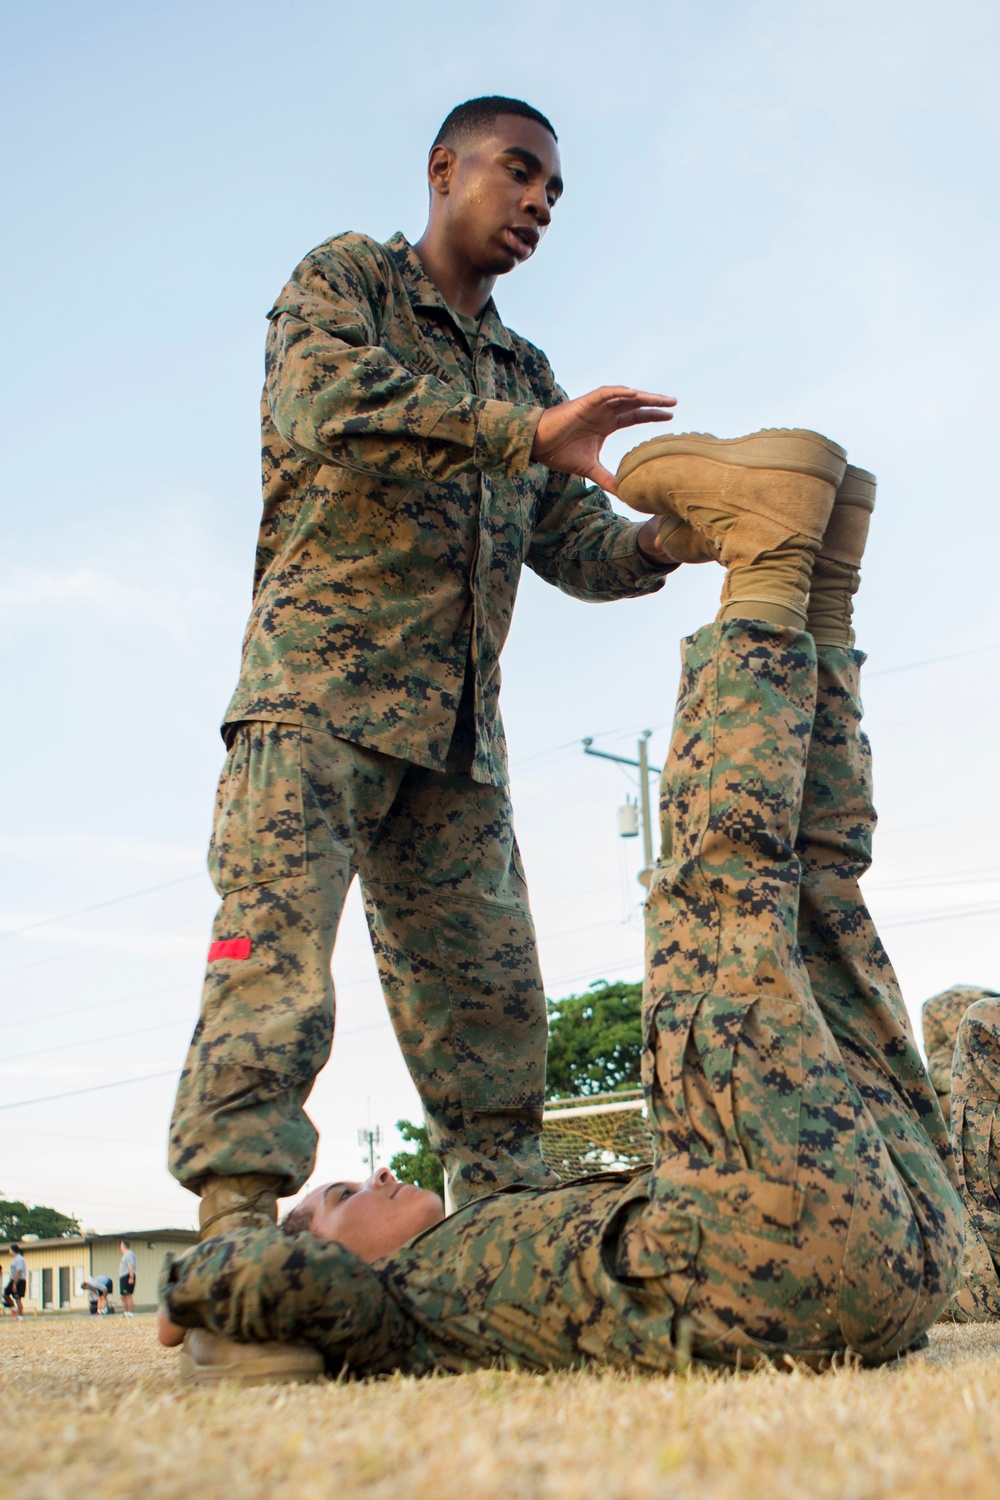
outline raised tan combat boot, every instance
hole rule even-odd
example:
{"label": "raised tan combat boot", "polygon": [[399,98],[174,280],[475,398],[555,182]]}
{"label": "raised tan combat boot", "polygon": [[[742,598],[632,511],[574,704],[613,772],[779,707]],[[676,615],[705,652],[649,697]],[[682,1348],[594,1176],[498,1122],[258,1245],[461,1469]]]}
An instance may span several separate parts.
{"label": "raised tan combat boot", "polygon": [[860,575],[859,571],[875,501],[876,483],[875,475],[848,464],[836,494],[834,506],[813,569],[806,627],[818,646],[825,645],[851,649],[856,642],[852,626],[853,598],[859,587]]}
{"label": "raised tan combat boot", "polygon": [[[619,497],[638,511],[675,517],[690,527],[693,537],[677,528],[672,538],[687,549],[692,562],[703,549],[727,567],[718,619],[754,618],[801,630],[805,625],[812,570],[846,466],[845,450],[822,435],[803,429],[766,429],[742,438],[723,440],[708,434],[677,434],[644,443],[625,456],[618,470]],[[664,527],[662,544],[671,551],[671,533]]]}
{"label": "raised tan combat boot", "polygon": [[[185,1334],[180,1353],[181,1376],[191,1383],[210,1384],[232,1379],[248,1386],[270,1383],[301,1383],[317,1380],[324,1372],[323,1354],[311,1347],[276,1343],[240,1343],[202,1329],[189,1329]],[[277,1217],[276,1179],[268,1176],[248,1175],[208,1179],[202,1191],[199,1218],[201,1240],[239,1228],[273,1227]]]}

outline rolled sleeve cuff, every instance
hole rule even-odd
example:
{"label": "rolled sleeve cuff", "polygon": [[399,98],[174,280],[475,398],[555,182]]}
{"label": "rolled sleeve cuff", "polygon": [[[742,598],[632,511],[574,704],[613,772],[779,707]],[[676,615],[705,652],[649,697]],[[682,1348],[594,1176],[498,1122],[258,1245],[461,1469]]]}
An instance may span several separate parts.
{"label": "rolled sleeve cuff", "polygon": [[484,400],[477,415],[475,449],[475,467],[481,471],[511,474],[523,472],[530,464],[532,447],[543,408],[525,405],[519,405],[493,400]]}
{"label": "rolled sleeve cuff", "polygon": [[622,568],[623,575],[628,576],[630,570],[636,582],[658,586],[666,576],[676,570],[679,564],[671,562],[662,564],[647,556],[639,547],[639,536],[645,522],[623,524],[611,550],[611,556]]}

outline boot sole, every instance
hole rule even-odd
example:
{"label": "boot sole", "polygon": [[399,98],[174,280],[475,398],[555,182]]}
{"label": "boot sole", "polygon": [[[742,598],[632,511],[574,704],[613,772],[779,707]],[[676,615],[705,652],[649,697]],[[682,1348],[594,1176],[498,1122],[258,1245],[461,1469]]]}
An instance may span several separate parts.
{"label": "boot sole", "polygon": [[846,450],[821,434],[805,429],[765,429],[740,438],[720,439],[705,433],[674,434],[645,442],[625,455],[618,468],[617,479],[621,482],[647,461],[675,456],[697,456],[714,462],[753,468],[802,473],[838,486],[844,476],[846,464]]}
{"label": "boot sole", "polygon": [[321,1378],[324,1373],[324,1366],[321,1359],[315,1367],[310,1368],[273,1358],[262,1358],[258,1361],[244,1361],[237,1365],[202,1365],[182,1350],[179,1357],[181,1376],[186,1383],[198,1385],[212,1385],[230,1381],[246,1386],[280,1383],[311,1383]]}

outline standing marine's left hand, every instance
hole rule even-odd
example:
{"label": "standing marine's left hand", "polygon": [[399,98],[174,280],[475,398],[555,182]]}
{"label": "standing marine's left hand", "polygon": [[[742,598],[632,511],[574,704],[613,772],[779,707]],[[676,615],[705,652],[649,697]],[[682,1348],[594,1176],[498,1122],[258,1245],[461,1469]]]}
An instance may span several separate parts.
{"label": "standing marine's left hand", "polygon": [[677,399],[624,387],[602,387],[583,396],[547,409],[543,412],[536,431],[531,457],[551,469],[589,479],[610,494],[617,495],[616,477],[599,462],[604,441],[612,432],[636,425],[670,420]]}

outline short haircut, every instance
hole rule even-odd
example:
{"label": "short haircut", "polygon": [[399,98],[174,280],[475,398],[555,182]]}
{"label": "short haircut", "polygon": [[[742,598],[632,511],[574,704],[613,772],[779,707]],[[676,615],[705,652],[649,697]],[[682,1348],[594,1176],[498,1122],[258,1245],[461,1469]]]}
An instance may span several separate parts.
{"label": "short haircut", "polygon": [[20,1247],[19,1243],[11,1242],[10,1249],[12,1253],[20,1253]]}
{"label": "short haircut", "polygon": [[438,131],[431,149],[439,145],[453,146],[471,139],[493,126],[497,118],[504,115],[513,115],[531,120],[539,124],[551,134],[554,140],[559,140],[550,121],[539,111],[524,101],[503,96],[485,96],[464,102],[451,110]]}
{"label": "short haircut", "polygon": [[282,1221],[280,1226],[285,1235],[292,1237],[302,1233],[311,1231],[315,1205],[311,1206],[304,1200],[292,1208]]}
{"label": "short haircut", "polygon": [[131,1240],[123,1238],[121,1242],[127,1249],[131,1249]]}

